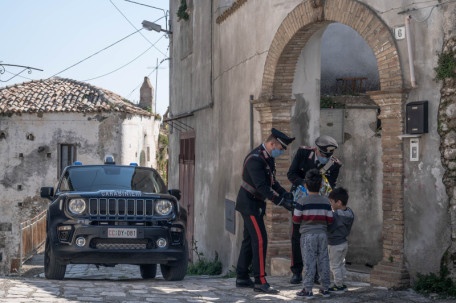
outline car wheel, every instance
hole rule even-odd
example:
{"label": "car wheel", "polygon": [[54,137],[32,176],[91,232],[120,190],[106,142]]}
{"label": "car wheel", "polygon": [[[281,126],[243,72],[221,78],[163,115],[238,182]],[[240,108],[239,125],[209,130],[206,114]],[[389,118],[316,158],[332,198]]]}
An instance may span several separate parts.
{"label": "car wheel", "polygon": [[54,255],[51,246],[49,238],[47,237],[46,239],[44,257],[44,267],[45,277],[48,279],[57,280],[61,280],[64,278],[66,269],[66,265],[59,264]]}
{"label": "car wheel", "polygon": [[142,264],[144,265],[140,265],[140,269],[141,277],[144,279],[152,279],[156,277],[157,268],[157,264]]}
{"label": "car wheel", "polygon": [[187,272],[188,262],[188,246],[186,241],[184,244],[185,257],[175,262],[171,265],[161,264],[160,265],[161,272],[165,280],[170,281],[178,281],[183,280]]}

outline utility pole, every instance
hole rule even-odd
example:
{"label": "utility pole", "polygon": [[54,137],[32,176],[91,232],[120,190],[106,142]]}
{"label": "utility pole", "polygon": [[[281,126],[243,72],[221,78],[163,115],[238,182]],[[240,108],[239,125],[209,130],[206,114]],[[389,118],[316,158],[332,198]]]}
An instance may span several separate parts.
{"label": "utility pole", "polygon": [[154,112],[156,115],[157,111],[157,95],[158,85],[157,87],[158,83],[158,58],[156,58],[156,75],[155,92],[155,96],[154,98],[155,100],[154,104],[155,106]]}

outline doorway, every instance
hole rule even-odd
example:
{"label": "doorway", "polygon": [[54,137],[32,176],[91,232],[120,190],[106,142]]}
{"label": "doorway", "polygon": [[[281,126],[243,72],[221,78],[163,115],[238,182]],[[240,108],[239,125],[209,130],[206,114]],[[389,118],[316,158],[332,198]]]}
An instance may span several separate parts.
{"label": "doorway", "polygon": [[194,241],[194,184],[195,162],[195,134],[194,130],[189,132],[181,133],[180,138],[179,165],[179,188],[181,191],[181,206],[187,210],[187,220],[186,237],[189,247],[189,260],[193,261],[192,249]]}

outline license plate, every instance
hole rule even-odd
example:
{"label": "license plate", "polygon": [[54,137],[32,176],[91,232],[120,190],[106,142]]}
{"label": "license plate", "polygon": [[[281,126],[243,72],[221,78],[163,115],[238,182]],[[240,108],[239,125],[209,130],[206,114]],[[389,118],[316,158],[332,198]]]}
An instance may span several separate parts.
{"label": "license plate", "polygon": [[137,238],[137,229],[131,228],[108,228],[108,238]]}

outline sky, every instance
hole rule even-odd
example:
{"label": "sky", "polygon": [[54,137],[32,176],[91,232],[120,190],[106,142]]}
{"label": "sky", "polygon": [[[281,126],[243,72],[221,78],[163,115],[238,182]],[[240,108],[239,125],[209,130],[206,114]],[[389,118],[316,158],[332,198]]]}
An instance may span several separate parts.
{"label": "sky", "polygon": [[[139,102],[139,89],[147,75],[153,87],[157,87],[156,94],[156,112],[163,116],[169,104],[169,39],[165,32],[148,31],[141,26],[144,19],[161,25],[164,30],[169,20],[169,0],[0,0],[0,11],[2,16],[0,20],[0,88],[18,83],[48,78],[55,76],[85,82],[111,91],[135,103]],[[30,73],[26,70],[14,78],[23,68],[7,66],[2,70],[2,64],[18,65],[32,67],[44,71],[34,70]]]}

